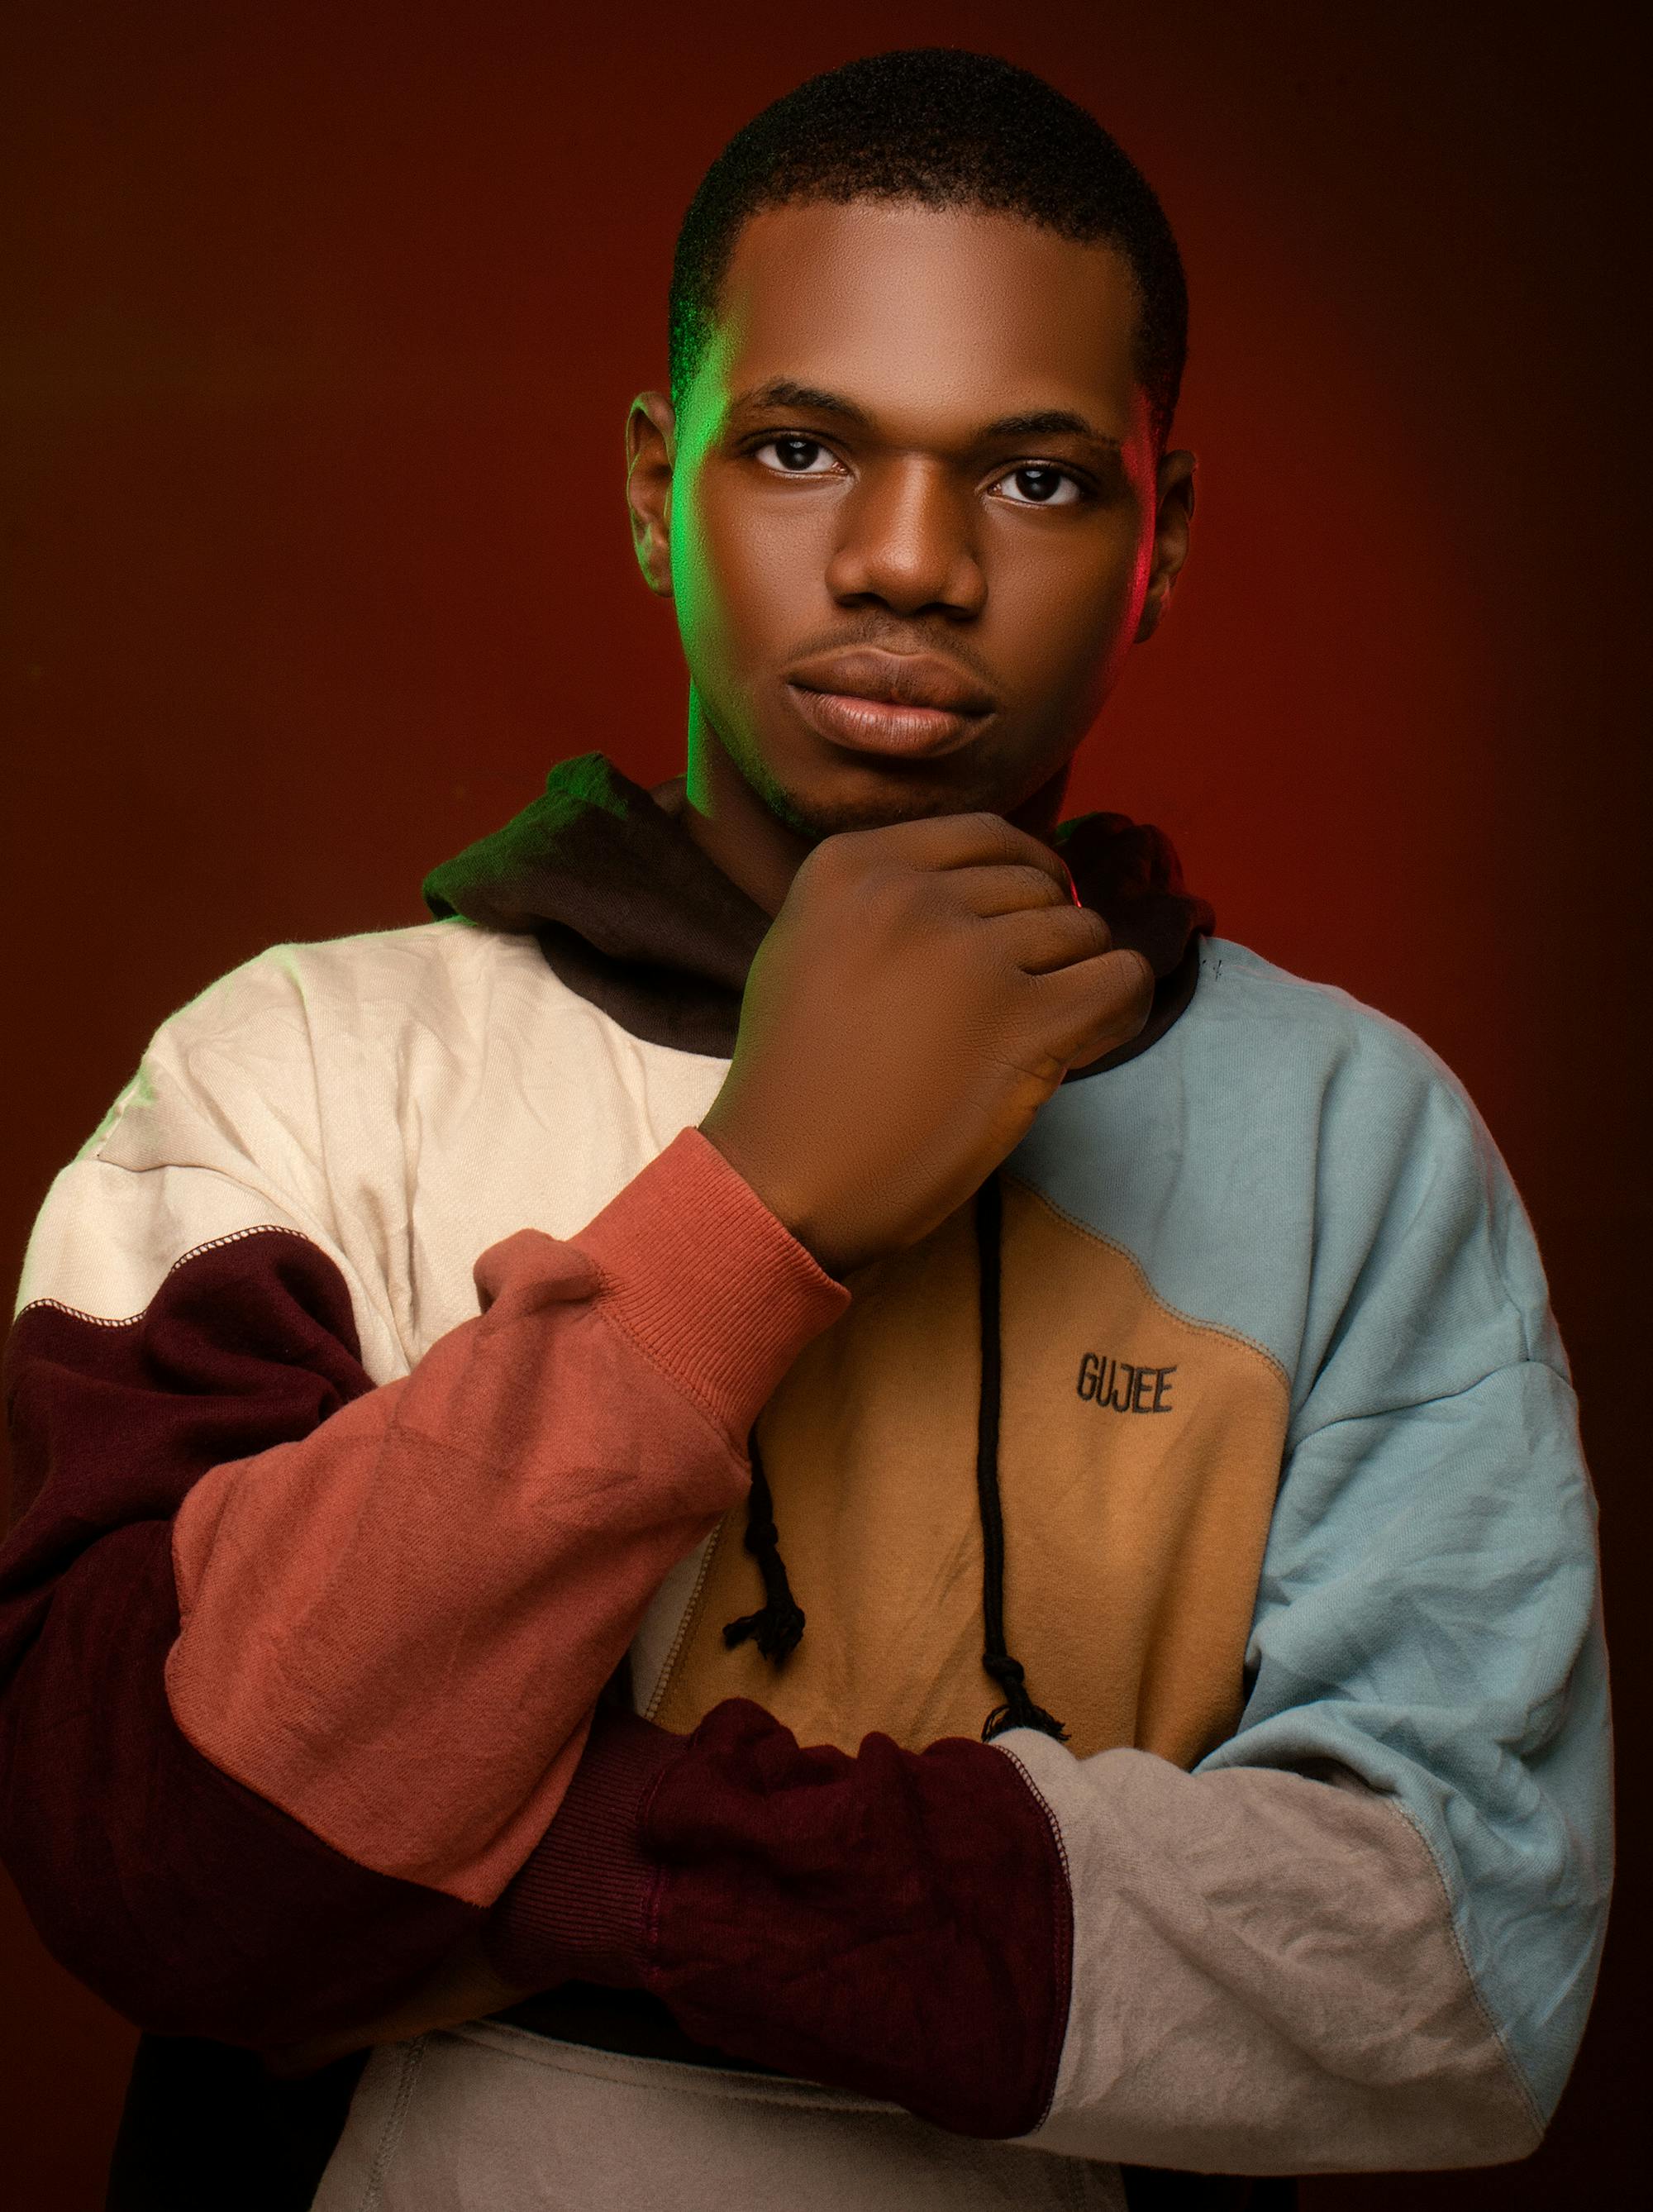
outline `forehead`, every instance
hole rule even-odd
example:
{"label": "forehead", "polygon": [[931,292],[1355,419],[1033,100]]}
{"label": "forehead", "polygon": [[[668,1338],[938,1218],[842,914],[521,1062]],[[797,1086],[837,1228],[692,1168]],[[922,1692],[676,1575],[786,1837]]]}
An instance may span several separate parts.
{"label": "forehead", "polygon": [[843,393],[884,418],[986,420],[1030,408],[1071,408],[1126,439],[1147,419],[1131,358],[1139,303],[1128,263],[1107,244],[1079,244],[1013,215],[859,200],[763,210],[742,228],[720,294],[716,332],[704,366],[725,397],[780,378]]}

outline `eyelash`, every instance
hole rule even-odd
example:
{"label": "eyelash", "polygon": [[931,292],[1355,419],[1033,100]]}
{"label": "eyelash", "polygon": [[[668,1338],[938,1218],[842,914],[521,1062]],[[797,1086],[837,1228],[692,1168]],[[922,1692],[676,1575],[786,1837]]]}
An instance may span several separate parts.
{"label": "eyelash", "polygon": [[[1006,503],[1035,509],[1055,506],[1079,505],[1093,497],[1093,488],[1075,471],[1066,465],[1042,460],[1024,459],[1011,465],[993,480],[995,486],[1026,470],[1049,471],[1073,487],[1073,499],[1059,501],[1015,500]],[[745,447],[750,458],[758,459],[764,451],[782,443],[798,443],[815,447],[819,453],[832,454],[832,449],[823,439],[801,432],[774,433]],[[828,473],[816,469],[787,470],[773,464],[763,463],[775,474],[799,478]]]}

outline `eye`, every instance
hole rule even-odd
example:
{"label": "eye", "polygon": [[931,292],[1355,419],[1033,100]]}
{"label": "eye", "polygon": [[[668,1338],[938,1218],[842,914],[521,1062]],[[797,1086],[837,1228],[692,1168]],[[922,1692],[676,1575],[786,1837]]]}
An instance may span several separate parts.
{"label": "eye", "polygon": [[1083,495],[1081,485],[1068,471],[1048,463],[1023,464],[997,483],[993,489],[1011,499],[1011,503],[1045,507],[1076,503]]}
{"label": "eye", "polygon": [[[831,472],[838,465],[832,453],[819,442],[802,434],[789,434],[771,440],[754,450],[754,457],[781,472],[795,474],[823,474]],[[772,461],[765,458],[770,455],[776,457]]]}

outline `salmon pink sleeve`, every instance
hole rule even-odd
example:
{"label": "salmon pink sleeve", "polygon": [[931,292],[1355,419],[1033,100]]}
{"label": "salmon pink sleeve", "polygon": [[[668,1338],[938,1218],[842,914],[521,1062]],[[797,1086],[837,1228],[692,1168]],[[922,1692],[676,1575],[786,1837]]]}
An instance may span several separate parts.
{"label": "salmon pink sleeve", "polygon": [[[324,1237],[270,1192],[198,1164],[160,1164],[142,1176],[88,1153],[58,1181],[37,1234],[46,1285],[21,1310],[6,1356],[17,1472],[15,1528],[0,1559],[0,1847],[46,1942],[69,1968],[143,2027],[267,2047],[295,2041],[392,2002],[476,1925],[545,1832],[579,1757],[594,1702],[664,1576],[745,1492],[749,1425],[795,1355],[848,1301],[696,1130],[686,1129],[573,1237],[520,1231],[480,1255],[477,1315],[439,1339],[406,1375],[374,1387],[363,1365],[349,1283]],[[142,1287],[141,1308],[112,1316],[52,1293],[52,1267],[72,1251],[75,1273]]]}

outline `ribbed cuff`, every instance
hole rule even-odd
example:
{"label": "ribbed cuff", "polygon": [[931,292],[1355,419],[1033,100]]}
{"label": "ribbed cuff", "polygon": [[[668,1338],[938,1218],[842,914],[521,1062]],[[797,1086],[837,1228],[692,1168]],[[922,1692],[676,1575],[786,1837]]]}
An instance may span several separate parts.
{"label": "ribbed cuff", "polygon": [[605,1304],[616,1321],[700,1401],[739,1444],[799,1352],[845,1310],[852,1294],[825,1273],[697,1127],[685,1128],[571,1241],[600,1267],[605,1279]]}
{"label": "ribbed cuff", "polygon": [[684,1752],[687,1741],[625,1711],[599,1709],[573,1780],[545,1836],[497,1902],[484,1933],[484,1946],[492,1966],[514,1987],[538,1990],[573,1978],[623,1989],[642,1987],[647,1952],[647,1916],[654,1869],[640,1846],[639,1824],[643,1802],[656,1778]]}

